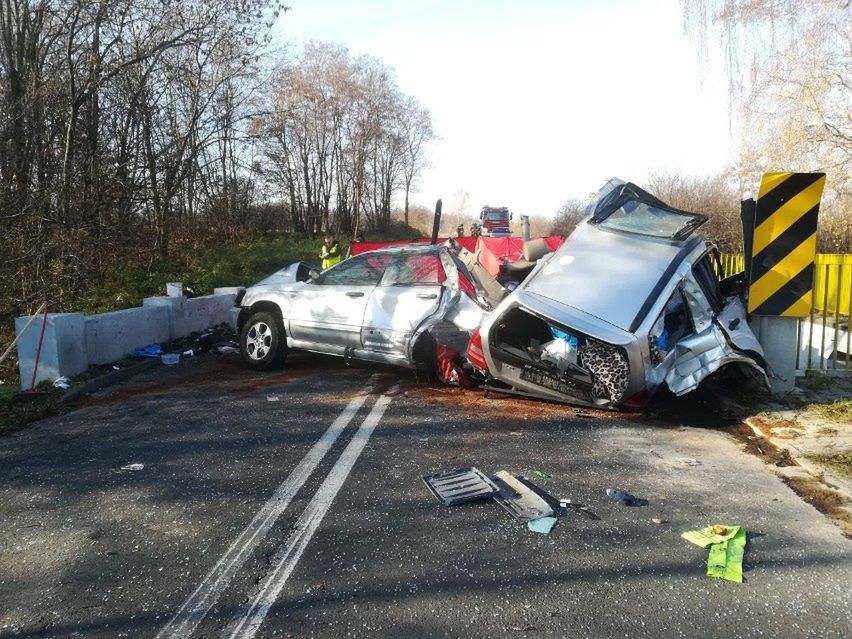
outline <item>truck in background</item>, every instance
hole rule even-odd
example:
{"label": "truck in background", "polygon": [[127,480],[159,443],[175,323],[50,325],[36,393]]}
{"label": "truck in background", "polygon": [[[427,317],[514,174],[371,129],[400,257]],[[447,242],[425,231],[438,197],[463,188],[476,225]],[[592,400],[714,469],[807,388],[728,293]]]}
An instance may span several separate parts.
{"label": "truck in background", "polygon": [[510,222],[512,215],[507,207],[493,207],[485,205],[482,209],[480,214],[481,226],[481,233],[485,236],[507,236],[511,235],[510,226]]}

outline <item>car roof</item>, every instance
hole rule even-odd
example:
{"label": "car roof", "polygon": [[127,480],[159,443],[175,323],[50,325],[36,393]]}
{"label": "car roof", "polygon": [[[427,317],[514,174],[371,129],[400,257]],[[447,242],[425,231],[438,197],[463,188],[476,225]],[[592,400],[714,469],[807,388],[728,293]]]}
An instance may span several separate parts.
{"label": "car roof", "polygon": [[443,248],[443,244],[436,245],[428,244],[402,244],[400,245],[394,245],[368,251],[360,254],[363,255],[381,253],[402,253],[402,252],[427,254],[432,253],[438,253]]}
{"label": "car roof", "polygon": [[583,221],[548,261],[545,267],[528,280],[525,290],[573,307],[627,331],[635,331],[647,309],[647,302],[654,294],[658,295],[674,274],[675,270],[689,253],[704,242],[697,234],[684,241],[665,240],[605,229]]}

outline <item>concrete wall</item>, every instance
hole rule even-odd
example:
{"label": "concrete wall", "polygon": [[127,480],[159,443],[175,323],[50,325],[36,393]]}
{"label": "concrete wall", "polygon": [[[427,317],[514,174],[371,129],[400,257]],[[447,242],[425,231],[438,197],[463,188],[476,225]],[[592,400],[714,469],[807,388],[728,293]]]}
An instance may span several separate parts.
{"label": "concrete wall", "polygon": [[85,317],[85,341],[88,364],[106,364],[123,358],[136,349],[149,344],[167,341],[172,337],[169,328],[169,319],[166,307],[140,307]]}
{"label": "concrete wall", "polygon": [[[61,314],[49,314],[44,332],[44,338],[39,356],[39,364],[36,383],[45,379],[52,380],[64,375],[74,375],[84,372],[88,367],[85,345],[84,315],[79,313],[65,313]],[[21,336],[17,347],[19,355],[19,370],[22,389],[29,389],[42,328],[42,319],[38,318],[32,323],[27,331]],[[20,332],[30,318],[27,316],[16,318],[16,332]]]}
{"label": "concrete wall", "polygon": [[[151,344],[187,336],[192,332],[201,331],[224,322],[230,323],[237,289],[218,290],[212,295],[189,299],[185,297],[163,297],[145,298],[142,307],[89,316],[78,313],[49,314],[45,330],[36,381],[53,380],[62,376],[72,376],[83,372],[91,365],[109,363],[126,357],[133,351]],[[22,389],[29,389],[42,325],[41,319],[37,319],[22,336],[18,344],[19,366]],[[20,333],[30,317],[18,317],[16,321],[16,331]]]}

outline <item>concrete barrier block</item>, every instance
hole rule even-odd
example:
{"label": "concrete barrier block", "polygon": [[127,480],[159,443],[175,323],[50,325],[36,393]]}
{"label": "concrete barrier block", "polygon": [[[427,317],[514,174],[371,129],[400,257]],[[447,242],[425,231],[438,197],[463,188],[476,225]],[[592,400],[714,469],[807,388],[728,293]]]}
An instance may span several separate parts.
{"label": "concrete barrier block", "polygon": [[213,295],[233,294],[235,296],[245,289],[245,287],[217,287],[213,289]]}
{"label": "concrete barrier block", "polygon": [[180,328],[183,332],[177,336],[184,336],[195,331],[201,331],[216,325],[229,322],[231,310],[234,306],[236,295],[232,294],[211,295],[193,298],[186,300],[186,305]]}
{"label": "concrete barrier block", "polygon": [[762,316],[755,316],[750,323],[751,328],[763,348],[766,360],[775,376],[770,378],[771,392],[778,393],[786,392],[795,388],[797,350],[796,350],[798,323],[797,318]]}
{"label": "concrete barrier block", "polygon": [[[76,375],[85,371],[88,366],[85,349],[84,332],[84,315],[80,313],[48,314],[36,378],[36,383],[46,380],[54,380],[59,377]],[[43,322],[37,319],[21,337],[18,343],[19,370],[22,390],[29,388],[35,364],[35,360]],[[18,317],[16,321],[16,331],[20,333],[30,317]]]}
{"label": "concrete barrier block", "polygon": [[182,324],[187,302],[187,298],[183,296],[179,297],[157,296],[143,299],[143,308],[164,308],[166,313],[168,328],[168,337],[165,339],[171,339],[184,336],[186,333],[181,332],[183,328]]}
{"label": "concrete barrier block", "polygon": [[169,340],[170,332],[168,309],[164,306],[144,306],[85,317],[85,338],[87,358],[90,365],[111,363],[127,356],[133,351],[153,343]]}

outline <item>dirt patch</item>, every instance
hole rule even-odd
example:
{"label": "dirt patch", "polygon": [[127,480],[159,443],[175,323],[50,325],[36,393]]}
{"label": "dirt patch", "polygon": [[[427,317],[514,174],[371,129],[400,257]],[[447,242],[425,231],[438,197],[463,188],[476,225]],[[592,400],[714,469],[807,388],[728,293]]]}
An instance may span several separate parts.
{"label": "dirt patch", "polygon": [[804,500],[812,505],[819,511],[835,520],[840,525],[843,535],[852,540],[852,511],[849,504],[837,493],[828,489],[818,480],[814,478],[805,478],[781,476],[782,481],[786,484]]}
{"label": "dirt patch", "polygon": [[770,442],[766,437],[755,434],[754,430],[747,424],[741,423],[737,425],[729,428],[726,430],[743,444],[746,451],[761,458],[765,463],[780,467],[793,466],[797,465],[795,461],[786,449],[780,449]]}
{"label": "dirt patch", "polygon": [[413,382],[406,389],[408,396],[426,401],[433,404],[450,404],[464,411],[469,417],[487,419],[499,423],[510,423],[517,425],[517,421],[530,420],[534,421],[543,420],[586,418],[612,418],[612,412],[583,408],[577,408],[567,405],[538,400],[505,395],[489,391],[487,395],[481,390],[469,390],[461,388],[420,382]]}

